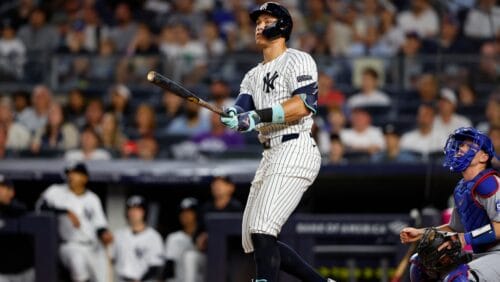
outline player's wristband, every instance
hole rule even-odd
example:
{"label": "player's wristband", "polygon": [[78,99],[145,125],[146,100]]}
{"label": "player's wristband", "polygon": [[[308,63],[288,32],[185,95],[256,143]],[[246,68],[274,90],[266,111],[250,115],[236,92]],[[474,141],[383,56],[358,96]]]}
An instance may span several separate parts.
{"label": "player's wristband", "polygon": [[283,106],[281,104],[277,104],[269,108],[262,109],[260,110],[256,110],[256,112],[259,116],[261,122],[282,123],[286,122],[285,121],[285,114]]}
{"label": "player's wristband", "polygon": [[491,224],[489,224],[482,227],[476,229],[469,232],[464,233],[464,237],[465,241],[468,245],[480,245],[492,243],[496,241],[496,235],[494,230]]}

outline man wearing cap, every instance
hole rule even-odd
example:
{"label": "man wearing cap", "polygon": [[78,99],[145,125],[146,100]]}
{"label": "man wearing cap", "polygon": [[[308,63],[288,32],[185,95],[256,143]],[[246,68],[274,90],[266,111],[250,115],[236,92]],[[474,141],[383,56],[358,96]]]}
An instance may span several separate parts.
{"label": "man wearing cap", "polygon": [[[0,233],[0,248],[1,252],[0,259],[0,282],[19,281],[34,281],[35,275],[33,267],[34,265],[34,249],[32,237],[27,234],[6,232],[8,233]],[[13,183],[3,175],[0,175],[0,219],[11,218],[15,218],[23,215],[27,210],[25,205],[15,199],[15,192]]]}
{"label": "man wearing cap", "polygon": [[447,139],[449,135],[456,129],[462,127],[469,127],[472,125],[470,120],[464,116],[455,113],[457,106],[458,101],[456,95],[452,89],[446,88],[442,88],[440,92],[438,104],[438,113],[434,120],[433,128],[440,139],[439,144],[443,144]]}
{"label": "man wearing cap", "polygon": [[165,266],[165,277],[167,282],[184,282],[186,273],[185,254],[189,251],[196,249],[193,239],[198,229],[198,216],[197,212],[198,208],[198,201],[194,198],[184,198],[179,205],[179,221],[182,227],[182,229],[169,234],[166,239],[165,248],[165,257],[166,261]]}
{"label": "man wearing cap", "polygon": [[112,234],[107,228],[107,222],[100,199],[95,193],[87,189],[88,177],[87,166],[83,163],[75,163],[65,168],[67,183],[61,184],[53,184],[43,192],[37,204],[37,209],[51,211],[58,215],[59,233],[61,241],[59,252],[61,261],[68,270],[73,282],[89,281],[98,282],[107,281],[110,269],[106,269],[109,264],[106,254],[106,248],[113,240]]}
{"label": "man wearing cap", "polygon": [[148,226],[145,221],[147,209],[147,205],[144,198],[137,195],[133,195],[126,201],[126,215],[128,227],[116,231],[114,247],[115,270],[120,281],[126,282],[137,281],[159,281],[161,274],[161,269],[163,265],[163,242],[159,233],[154,229]]}

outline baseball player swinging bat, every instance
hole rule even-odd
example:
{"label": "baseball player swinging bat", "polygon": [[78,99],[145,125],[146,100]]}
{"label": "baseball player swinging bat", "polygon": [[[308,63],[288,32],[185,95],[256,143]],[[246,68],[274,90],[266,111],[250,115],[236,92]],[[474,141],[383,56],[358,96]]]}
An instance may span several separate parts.
{"label": "baseball player swinging bat", "polygon": [[209,110],[222,116],[227,117],[227,115],[224,110],[216,106],[211,104],[204,100],[200,98],[190,91],[181,85],[170,79],[154,71],[150,71],[147,75],[147,80],[152,83],[164,89],[172,92],[178,96],[182,98],[186,99],[191,102],[195,103]]}

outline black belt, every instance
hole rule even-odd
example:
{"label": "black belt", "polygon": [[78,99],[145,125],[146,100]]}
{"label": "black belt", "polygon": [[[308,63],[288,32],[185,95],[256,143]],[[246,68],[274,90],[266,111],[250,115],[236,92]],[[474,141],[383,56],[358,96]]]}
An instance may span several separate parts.
{"label": "black belt", "polygon": [[[283,143],[292,140],[296,139],[301,135],[298,133],[293,133],[291,134],[282,135],[281,138],[281,143]],[[262,143],[262,145],[265,151],[266,150],[271,148],[271,146],[270,139]],[[310,137],[312,137],[312,133],[309,133]],[[277,138],[279,138],[278,136]]]}

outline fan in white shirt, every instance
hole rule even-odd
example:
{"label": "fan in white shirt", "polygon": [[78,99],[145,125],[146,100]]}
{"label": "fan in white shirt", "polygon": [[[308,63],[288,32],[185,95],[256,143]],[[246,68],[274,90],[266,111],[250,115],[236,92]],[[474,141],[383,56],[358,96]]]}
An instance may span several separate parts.
{"label": "fan in white shirt", "polygon": [[363,70],[362,79],[361,92],[354,95],[347,100],[347,104],[349,108],[363,107],[370,106],[390,106],[391,101],[387,94],[377,89],[378,87],[378,80],[379,76],[376,70],[369,67]]}
{"label": "fan in white shirt", "polygon": [[418,109],[417,118],[417,128],[403,134],[400,143],[401,150],[416,152],[426,156],[429,153],[441,151],[444,146],[433,130],[433,124],[436,113],[435,107],[431,104],[421,104]]}
{"label": "fan in white shirt", "polygon": [[371,116],[364,108],[356,108],[352,110],[351,117],[351,128],[347,129],[342,129],[340,133],[340,138],[347,150],[372,154],[379,152],[385,148],[385,140],[381,129],[371,125]]}

